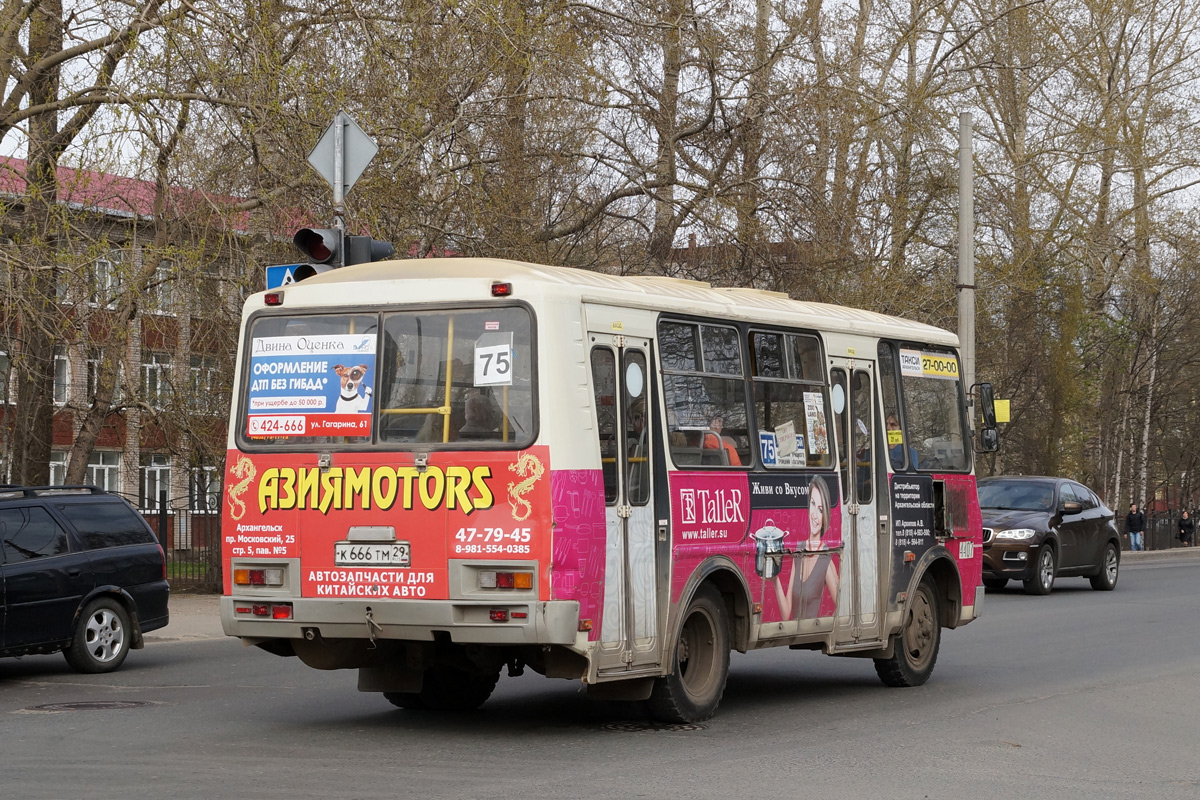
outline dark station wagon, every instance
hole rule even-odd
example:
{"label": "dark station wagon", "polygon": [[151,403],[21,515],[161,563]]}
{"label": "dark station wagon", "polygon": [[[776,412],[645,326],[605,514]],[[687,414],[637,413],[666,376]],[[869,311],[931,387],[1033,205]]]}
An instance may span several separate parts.
{"label": "dark station wagon", "polygon": [[130,650],[143,647],[142,634],[168,625],[168,588],[164,554],[151,528],[125,499],[94,487],[27,487],[0,485],[0,657],[62,652],[71,668],[83,673],[104,673],[118,669]]}

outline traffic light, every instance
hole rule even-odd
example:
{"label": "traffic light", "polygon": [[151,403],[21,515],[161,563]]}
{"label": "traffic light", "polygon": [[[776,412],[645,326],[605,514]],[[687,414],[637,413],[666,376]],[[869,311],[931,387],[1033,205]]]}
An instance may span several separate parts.
{"label": "traffic light", "polygon": [[308,263],[299,266],[293,272],[294,279],[298,281],[339,267],[367,263],[389,258],[396,252],[392,244],[363,235],[345,235],[340,229],[325,229],[303,228],[296,232],[293,238],[294,245],[307,256]]}
{"label": "traffic light", "polygon": [[343,240],[343,232],[338,229],[324,229],[302,228],[296,232],[293,238],[294,245],[307,256],[309,263],[300,266],[292,272],[296,281],[342,266]]}
{"label": "traffic light", "polygon": [[346,266],[377,261],[389,258],[394,255],[395,249],[393,245],[387,242],[376,240],[364,235],[353,235],[344,237],[346,242],[344,264]]}

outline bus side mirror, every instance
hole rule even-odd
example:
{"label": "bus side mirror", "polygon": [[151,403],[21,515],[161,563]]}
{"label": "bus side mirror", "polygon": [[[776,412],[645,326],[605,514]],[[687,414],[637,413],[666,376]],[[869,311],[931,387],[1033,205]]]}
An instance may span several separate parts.
{"label": "bus side mirror", "polygon": [[994,391],[992,384],[988,383],[979,383],[972,387],[974,394],[978,397],[983,423],[984,429],[993,429],[997,426],[995,406]]}
{"label": "bus side mirror", "polygon": [[996,452],[999,446],[998,437],[998,432],[996,428],[985,428],[980,431],[979,438],[980,447],[978,452]]}

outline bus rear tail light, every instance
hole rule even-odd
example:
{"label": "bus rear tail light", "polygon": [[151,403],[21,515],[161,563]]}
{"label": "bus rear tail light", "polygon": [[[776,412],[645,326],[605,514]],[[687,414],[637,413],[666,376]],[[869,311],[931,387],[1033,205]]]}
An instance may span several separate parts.
{"label": "bus rear tail light", "polygon": [[533,588],[533,572],[487,571],[480,571],[478,575],[478,588],[493,589],[509,589],[528,590]]}
{"label": "bus rear tail light", "polygon": [[283,586],[283,568],[261,568],[253,569],[243,568],[234,570],[234,584],[241,586]]}
{"label": "bus rear tail light", "polygon": [[507,282],[494,282],[491,286],[491,293],[493,297],[507,297],[512,295],[513,289],[512,284]]}
{"label": "bus rear tail light", "polygon": [[290,603],[284,604],[255,604],[248,607],[242,607],[240,606],[236,608],[237,613],[249,613],[258,617],[268,617],[278,620],[289,620],[293,618],[293,609]]}
{"label": "bus rear tail light", "polygon": [[489,616],[492,622],[507,622],[509,618],[509,613],[507,609],[490,609]]}

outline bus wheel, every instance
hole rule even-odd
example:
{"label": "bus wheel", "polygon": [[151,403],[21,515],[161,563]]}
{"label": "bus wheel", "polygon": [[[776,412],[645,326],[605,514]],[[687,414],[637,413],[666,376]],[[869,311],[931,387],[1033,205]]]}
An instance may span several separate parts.
{"label": "bus wheel", "polygon": [[383,695],[386,700],[397,707],[407,709],[424,709],[426,707],[419,693],[401,692],[384,692]]}
{"label": "bus wheel", "polygon": [[728,675],[730,638],[726,607],[713,587],[705,586],[698,591],[687,610],[673,652],[672,673],[656,679],[648,704],[651,714],[661,721],[679,723],[698,721],[712,717],[722,697]]}
{"label": "bus wheel", "polygon": [[897,687],[917,686],[926,682],[933,670],[940,645],[941,625],[936,591],[932,582],[927,576],[919,584],[910,604],[903,629],[897,634],[891,658],[874,660],[877,673],[885,685]]}
{"label": "bus wheel", "polygon": [[407,709],[454,710],[461,711],[477,709],[489,698],[495,687],[499,677],[499,670],[492,672],[477,672],[450,665],[439,665],[426,669],[423,676],[423,684],[420,692],[385,692],[384,696],[391,704]]}

